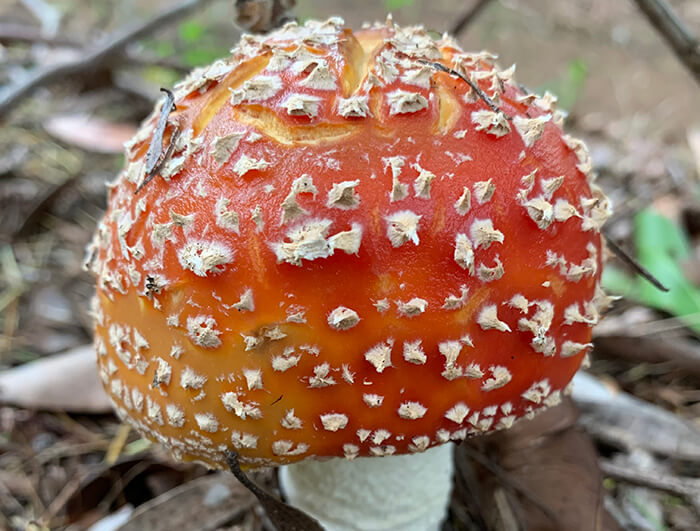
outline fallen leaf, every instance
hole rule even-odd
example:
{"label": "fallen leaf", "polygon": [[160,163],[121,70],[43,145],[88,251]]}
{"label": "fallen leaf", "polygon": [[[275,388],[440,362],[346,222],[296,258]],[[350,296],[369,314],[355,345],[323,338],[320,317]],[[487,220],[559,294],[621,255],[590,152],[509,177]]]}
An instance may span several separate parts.
{"label": "fallen leaf", "polygon": [[4,371],[0,373],[0,403],[13,405],[25,408],[76,413],[109,413],[112,407],[98,376],[93,345],[85,345],[59,354],[50,356]]}
{"label": "fallen leaf", "polygon": [[653,209],[647,208],[637,213],[634,218],[635,230],[635,240],[638,262],[669,289],[665,292],[661,291],[645,279],[638,277],[632,278],[612,266],[606,267],[603,274],[603,286],[613,293],[637,300],[648,306],[666,311],[680,318],[687,326],[700,334],[700,326],[697,322],[697,316],[700,312],[700,289],[696,288],[685,276],[681,265],[683,261],[691,259],[691,245],[686,234],[677,224],[667,217],[663,216]]}
{"label": "fallen leaf", "polygon": [[481,486],[481,515],[489,529],[519,528],[514,522],[524,529],[543,531],[558,531],[564,529],[569,531],[614,530],[620,529],[604,508],[603,503],[602,474],[598,465],[598,454],[589,436],[575,425],[577,411],[571,400],[565,400],[561,405],[551,408],[529,421],[521,421],[512,428],[462,445],[472,460],[481,464],[476,467]]}
{"label": "fallen leaf", "polygon": [[205,471],[200,467],[178,463],[149,454],[123,459],[112,465],[107,465],[103,462],[90,467],[90,471],[81,478],[74,491],[65,504],[66,521],[83,529],[126,503],[139,507],[177,488],[192,478],[201,476]]}
{"label": "fallen leaf", "polygon": [[127,123],[110,122],[100,118],[82,114],[52,116],[43,124],[46,131],[59,140],[66,143],[91,152],[106,154],[119,154],[123,152],[123,144],[134,136],[139,128],[135,124]]}
{"label": "fallen leaf", "polygon": [[132,514],[128,522],[119,528],[119,531],[167,531],[175,529],[184,529],[213,530],[225,525],[246,511],[250,510],[256,501],[253,495],[228,472],[220,472],[198,478],[177,487],[139,506]]}

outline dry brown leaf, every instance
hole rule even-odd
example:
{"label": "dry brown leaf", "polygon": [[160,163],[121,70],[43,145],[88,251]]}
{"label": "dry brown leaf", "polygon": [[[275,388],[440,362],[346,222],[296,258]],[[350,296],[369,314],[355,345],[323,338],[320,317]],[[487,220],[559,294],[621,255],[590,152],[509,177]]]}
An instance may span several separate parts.
{"label": "dry brown leaf", "polygon": [[95,354],[92,345],[85,345],[66,352],[43,358],[0,373],[0,403],[13,405],[29,409],[34,409],[80,413],[106,413],[112,411],[112,406],[99,380],[95,360]]}
{"label": "dry brown leaf", "polygon": [[255,497],[229,473],[222,472],[195,479],[171,490],[139,506],[134,512],[127,523],[118,529],[121,531],[167,531],[179,529],[213,530],[229,523],[246,511],[250,510],[255,503]]}
{"label": "dry brown leaf", "polygon": [[171,492],[175,492],[180,486],[202,476],[206,471],[200,467],[173,462],[168,459],[160,459],[151,452],[122,459],[113,465],[107,465],[103,462],[92,466],[79,478],[79,482],[74,491],[64,504],[65,523],[70,523],[81,529],[85,528],[115,512],[126,503],[138,507],[134,514],[140,511],[143,506]]}
{"label": "dry brown leaf", "polygon": [[488,455],[492,463],[502,471],[499,478],[481,469],[482,485],[485,489],[482,505],[482,516],[492,529],[503,528],[505,518],[516,519],[523,529],[542,531],[557,531],[565,529],[569,531],[612,531],[620,528],[603,508],[602,475],[599,468],[597,452],[589,436],[575,426],[577,411],[571,400],[567,400],[559,406],[550,409],[530,421],[522,421],[509,430],[497,433],[478,442],[482,455]]}
{"label": "dry brown leaf", "polygon": [[100,118],[82,114],[64,115],[51,117],[44,122],[44,127],[48,133],[63,142],[91,152],[107,154],[120,154],[123,150],[123,144],[134,136],[138,129],[137,125],[129,123],[120,123],[110,122]]}

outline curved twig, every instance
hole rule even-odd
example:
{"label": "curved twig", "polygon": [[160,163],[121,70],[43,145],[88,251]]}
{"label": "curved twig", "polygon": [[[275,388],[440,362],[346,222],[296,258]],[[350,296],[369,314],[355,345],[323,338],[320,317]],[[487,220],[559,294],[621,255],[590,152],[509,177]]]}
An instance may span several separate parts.
{"label": "curved twig", "polygon": [[665,286],[649,271],[638,262],[616,243],[610,235],[603,231],[603,235],[608,246],[615,256],[619,258],[624,263],[630,267],[635,273],[641,276],[651,283],[656,288],[663,292],[668,292],[670,289]]}
{"label": "curved twig", "polygon": [[456,37],[473,21],[490,2],[492,0],[478,0],[472,7],[465,11],[449,30],[449,33]]}
{"label": "curved twig", "polygon": [[39,87],[73,76],[96,70],[107,61],[120,55],[128,45],[139,39],[146,37],[154,31],[183,17],[200,8],[212,0],[187,0],[182,3],[164,11],[153,18],[145,22],[121,31],[94,50],[74,60],[44,69],[38,69],[31,73],[27,78],[12,86],[0,97],[0,119],[4,116],[22,100]]}
{"label": "curved twig", "polygon": [[662,36],[671,47],[678,58],[690,72],[698,83],[700,83],[700,41],[682,22],[670,6],[663,0],[634,0],[638,7],[644,14],[650,23]]}
{"label": "curved twig", "polygon": [[237,451],[227,450],[224,454],[230,470],[235,477],[257,498],[269,518],[279,531],[323,531],[323,527],[314,519],[303,512],[275,498],[249,479],[240,467]]}

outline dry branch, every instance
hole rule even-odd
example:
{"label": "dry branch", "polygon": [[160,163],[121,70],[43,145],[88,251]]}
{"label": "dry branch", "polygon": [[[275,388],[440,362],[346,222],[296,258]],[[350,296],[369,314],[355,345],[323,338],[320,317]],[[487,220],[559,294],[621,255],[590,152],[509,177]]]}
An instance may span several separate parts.
{"label": "dry branch", "polygon": [[663,0],[634,0],[638,7],[644,14],[652,25],[662,36],[672,48],[675,54],[690,72],[698,83],[700,83],[700,40],[689,30],[685,26],[670,6]]}
{"label": "dry branch", "polygon": [[463,13],[450,29],[449,33],[456,37],[473,21],[490,2],[490,0],[477,0],[477,2]]}
{"label": "dry branch", "polygon": [[38,28],[24,24],[0,23],[0,42],[5,43],[19,42],[30,43],[42,43],[57,46],[80,47],[81,43],[64,36],[50,36],[45,34]]}
{"label": "dry branch", "polygon": [[580,371],[574,377],[574,385],[572,397],[581,412],[579,423],[596,439],[627,450],[639,448],[648,452],[694,463],[700,463],[700,431],[696,425],[653,404],[646,402],[619,390],[612,390],[601,381],[586,372]]}
{"label": "dry branch", "polygon": [[602,233],[609,248],[615,256],[619,258],[622,262],[633,270],[633,272],[641,276],[647,280],[658,289],[663,292],[667,292],[670,290],[662,284],[654,275],[645,268],[636,260],[616,243],[613,238],[609,236],[606,232]]}
{"label": "dry branch", "polygon": [[39,69],[28,75],[26,79],[10,87],[0,98],[0,119],[4,117],[7,113],[23,99],[28,96],[37,88],[69,77],[96,71],[107,62],[120,56],[128,45],[181,18],[200,8],[212,0],[188,0],[180,4],[166,10],[145,22],[119,32],[114,36],[77,59],[44,69]]}
{"label": "dry branch", "polygon": [[594,338],[596,353],[600,356],[621,359],[638,363],[668,363],[672,369],[685,371],[700,378],[700,347],[693,342],[682,338],[669,338],[645,337],[642,341],[638,335],[628,335],[616,334],[614,335],[600,335]]}
{"label": "dry branch", "polygon": [[692,504],[695,511],[700,515],[700,479],[687,478],[677,477],[660,471],[636,469],[614,463],[608,460],[602,459],[600,462],[601,469],[605,475],[619,481],[666,492],[682,497]]}

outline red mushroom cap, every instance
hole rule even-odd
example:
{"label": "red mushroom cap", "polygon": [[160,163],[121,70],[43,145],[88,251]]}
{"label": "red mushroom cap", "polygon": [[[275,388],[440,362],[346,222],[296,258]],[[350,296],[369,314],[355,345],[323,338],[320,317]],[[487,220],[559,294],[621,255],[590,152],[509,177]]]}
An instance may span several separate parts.
{"label": "red mushroom cap", "polygon": [[[526,94],[513,80],[513,69],[498,70],[490,53],[465,54],[449,36],[433,41],[421,27],[402,28],[389,23],[353,33],[337,19],[289,26],[263,37],[244,36],[231,57],[194,72],[175,88],[175,109],[169,116],[162,145],[166,155],[155,178],[136,193],[146,179],[144,165],[160,108],[127,146],[127,168],[110,187],[109,209],[97,232],[88,262],[98,278],[95,312],[98,360],[103,379],[118,412],[147,436],[165,444],[177,457],[225,467],[223,449],[236,448],[244,465],[257,466],[325,456],[377,456],[421,451],[434,445],[510,426],[515,420],[557,402],[590,347],[591,329],[606,298],[598,288],[601,268],[601,226],[609,214],[608,198],[592,183],[591,163],[583,143],[563,134],[554,97]],[[483,98],[466,80],[483,90]]]}

